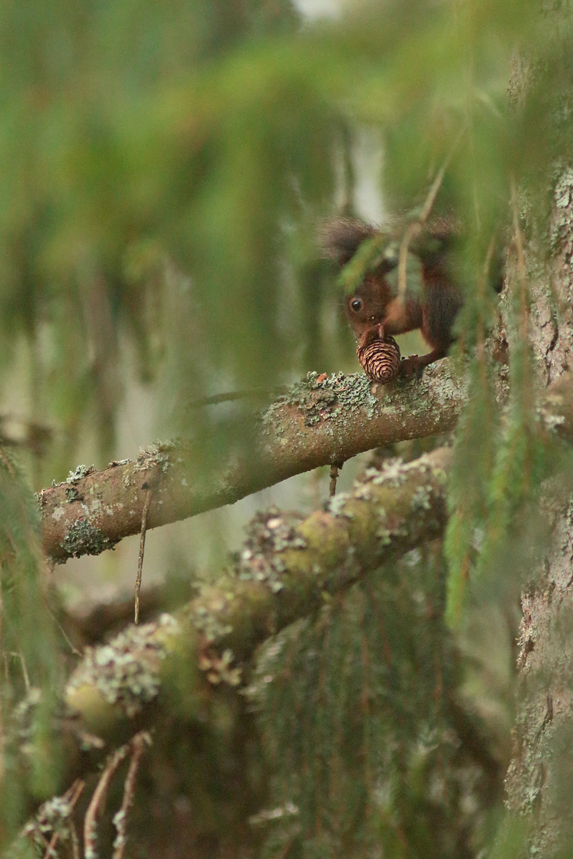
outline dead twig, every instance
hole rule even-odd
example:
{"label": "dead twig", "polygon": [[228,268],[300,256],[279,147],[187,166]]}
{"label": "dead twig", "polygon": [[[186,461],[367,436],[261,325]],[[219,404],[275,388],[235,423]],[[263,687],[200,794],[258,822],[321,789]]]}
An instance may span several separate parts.
{"label": "dead twig", "polygon": [[77,832],[73,818],[70,822],[70,837],[72,849],[72,855],[73,859],[80,859],[80,847],[79,840]]}
{"label": "dead twig", "polygon": [[142,579],[142,572],[144,556],[146,534],[147,528],[147,519],[153,492],[153,486],[146,485],[147,491],[147,495],[143,510],[142,517],[139,554],[135,590],[134,624],[138,624],[139,620],[140,598],[140,594]]}
{"label": "dead twig", "polygon": [[112,859],[123,859],[127,838],[126,832],[127,828],[127,818],[129,810],[133,802],[138,771],[142,755],[146,747],[150,746],[152,742],[150,734],[146,731],[142,731],[133,737],[131,742],[132,754],[127,775],[125,780],[122,804],[120,810],[114,815],[113,822],[117,831],[117,835],[114,841],[114,850]]}
{"label": "dead twig", "polygon": [[89,804],[84,821],[84,853],[85,859],[97,859],[96,841],[97,837],[97,816],[104,799],[110,783],[117,770],[130,751],[132,745],[128,743],[118,749],[110,756]]}
{"label": "dead twig", "polygon": [[343,463],[333,463],[330,467],[330,478],[329,493],[329,497],[333,497],[336,493],[337,481],[339,473],[343,466]]}
{"label": "dead twig", "polygon": [[[73,845],[75,835],[77,841],[77,836],[72,818],[73,810],[82,793],[86,783],[81,779],[77,779],[65,794],[63,798],[68,801],[68,806],[63,819],[69,819],[70,833],[70,839]],[[50,859],[54,854],[58,842],[62,834],[57,831],[53,831],[50,841],[47,844],[44,859]]]}

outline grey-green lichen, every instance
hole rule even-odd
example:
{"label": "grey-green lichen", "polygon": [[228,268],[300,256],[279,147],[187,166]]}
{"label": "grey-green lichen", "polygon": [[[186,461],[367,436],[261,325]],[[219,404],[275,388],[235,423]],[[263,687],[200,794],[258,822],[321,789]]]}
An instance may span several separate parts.
{"label": "grey-green lichen", "polygon": [[238,686],[242,680],[242,671],[240,666],[233,665],[235,657],[231,649],[225,649],[221,655],[215,652],[205,651],[200,654],[198,661],[198,666],[205,674],[207,680],[213,685],[218,685],[222,683],[226,683],[232,686]]}
{"label": "grey-green lichen", "polygon": [[[71,820],[74,810],[74,805],[68,793],[62,796],[56,796],[41,805],[36,814],[34,819],[24,827],[23,833],[33,840],[40,832],[44,837],[56,832],[63,843],[72,839],[72,825]],[[56,855],[55,851],[51,854]]]}
{"label": "grey-green lichen", "polygon": [[274,593],[278,592],[285,586],[282,577],[286,568],[280,554],[288,549],[306,549],[306,542],[296,530],[292,521],[290,522],[285,514],[281,514],[275,506],[265,512],[257,513],[247,527],[247,537],[243,549],[235,559],[235,572],[240,580],[266,583]]}
{"label": "grey-green lichen", "polygon": [[169,641],[180,632],[178,621],[170,614],[162,614],[156,622],[138,626],[130,626],[108,644],[88,649],[79,667],[72,677],[68,687],[68,699],[73,699],[73,692],[84,687],[94,687],[109,704],[120,706],[127,717],[133,717],[148,703],[156,698],[159,692],[161,663],[170,653]]}
{"label": "grey-green lichen", "polygon": [[[126,489],[139,481],[134,478],[141,472],[147,472],[154,471],[159,474],[165,474],[172,464],[170,453],[176,448],[175,442],[169,441],[157,442],[146,448],[140,448],[137,458],[130,468],[127,469],[123,477],[123,483]],[[110,465],[119,464],[117,463],[111,463]]]}
{"label": "grey-green lichen", "polygon": [[351,494],[347,492],[342,492],[338,493],[328,500],[327,509],[334,517],[344,516],[349,519],[353,518],[353,513],[347,508],[347,502],[353,498],[362,498],[367,501],[369,497],[367,490],[363,492],[362,487]]}
{"label": "grey-green lichen", "polygon": [[79,517],[68,525],[64,538],[61,545],[68,557],[78,557],[85,554],[93,555],[97,555],[108,549],[112,549],[118,541],[110,538],[103,534],[100,528],[84,517]]}
{"label": "grey-green lichen", "polygon": [[556,183],[554,191],[555,199],[555,209],[553,219],[551,226],[551,244],[553,251],[557,250],[562,242],[571,232],[573,228],[573,224],[571,216],[571,203],[573,200],[573,169],[566,167],[559,176]]}
{"label": "grey-green lichen", "polygon": [[412,499],[412,510],[421,509],[430,510],[432,505],[431,504],[432,488],[431,484],[426,486],[421,484],[417,487]]}
{"label": "grey-green lichen", "polygon": [[76,484],[84,478],[90,474],[96,471],[95,467],[94,465],[88,466],[81,464],[76,467],[75,471],[70,471],[68,477],[65,482],[72,485]]}
{"label": "grey-green lichen", "polygon": [[218,603],[211,600],[208,606],[203,603],[191,604],[191,608],[190,617],[196,629],[201,632],[206,643],[210,644],[222,639],[233,631],[233,627],[228,623],[221,620],[219,614],[225,606],[225,597],[222,596]]}
{"label": "grey-green lichen", "polygon": [[421,516],[432,528],[439,531],[442,514],[440,503],[434,516],[433,512],[436,502],[443,498],[442,488],[447,480],[446,473],[439,463],[435,461],[435,455],[427,455],[410,463],[405,463],[398,459],[388,459],[381,470],[368,469],[350,493],[341,493],[330,500],[327,509],[333,517],[354,520],[361,529],[367,520],[362,518],[355,502],[365,502],[375,510],[378,523],[374,530],[379,548],[385,548],[409,536],[410,530],[409,516],[413,515],[417,522]]}
{"label": "grey-green lichen", "polygon": [[144,449],[140,449],[135,466],[135,471],[147,470],[151,468],[159,468],[164,474],[171,464],[170,454],[176,447],[175,442],[169,441],[157,442]]}
{"label": "grey-green lichen", "polygon": [[346,375],[342,373],[336,373],[329,376],[312,371],[306,377],[293,385],[288,392],[271,405],[263,417],[263,426],[272,426],[275,432],[280,431],[279,412],[284,405],[296,407],[302,414],[305,425],[309,427],[336,417],[348,409],[367,408],[369,417],[371,417],[378,402],[373,393],[373,384],[365,374]]}

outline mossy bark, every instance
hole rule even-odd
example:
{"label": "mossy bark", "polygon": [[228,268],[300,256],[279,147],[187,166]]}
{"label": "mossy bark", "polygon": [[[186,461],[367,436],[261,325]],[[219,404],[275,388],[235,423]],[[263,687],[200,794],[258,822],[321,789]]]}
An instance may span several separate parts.
{"label": "mossy bark", "polygon": [[450,458],[450,449],[442,448],[409,464],[390,465],[384,472],[372,472],[349,493],[334,498],[328,512],[316,512],[294,528],[280,516],[272,515],[259,523],[264,535],[260,550],[244,547],[235,570],[215,585],[204,588],[200,596],[191,602],[178,618],[163,614],[155,623],[128,627],[114,641],[89,651],[72,676],[67,686],[66,700],[80,728],[92,734],[111,736],[126,722],[138,718],[159,699],[164,675],[173,673],[170,658],[186,659],[186,699],[201,707],[205,680],[233,685],[240,683],[240,666],[263,640],[320,607],[326,594],[336,593],[388,560],[442,534],[446,521],[445,489]]}
{"label": "mossy bark", "polygon": [[243,427],[244,446],[225,456],[207,476],[201,471],[202,452],[191,440],[152,446],[135,460],[112,464],[102,472],[80,466],[65,482],[42,491],[39,496],[42,514],[44,550],[57,561],[84,554],[97,554],[113,546],[124,537],[139,532],[148,491],[153,492],[146,524],[149,529],[222,506],[294,475],[327,464],[343,462],[361,452],[383,444],[447,432],[454,427],[465,399],[463,376],[456,372],[450,359],[429,367],[422,380],[374,386],[363,374],[322,377],[313,372],[263,413],[253,416],[247,433]]}
{"label": "mossy bark", "polygon": [[[67,683],[63,703],[68,714],[55,725],[53,753],[61,762],[64,747],[61,788],[66,790],[72,778],[92,770],[104,756],[143,727],[163,724],[167,715],[205,726],[211,723],[220,708],[243,682],[242,670],[259,644],[291,623],[316,611],[328,599],[387,561],[442,534],[447,519],[445,496],[451,451],[443,447],[408,464],[391,462],[382,473],[371,469],[350,493],[334,496],[327,511],[318,511],[295,526],[274,511],[256,519],[256,534],[247,540],[234,568],[216,584],[205,589],[175,617],[166,613],[150,624],[129,627],[107,644],[88,649]],[[25,767],[30,751],[29,742],[22,751],[22,763]],[[43,798],[34,796],[32,805]]]}

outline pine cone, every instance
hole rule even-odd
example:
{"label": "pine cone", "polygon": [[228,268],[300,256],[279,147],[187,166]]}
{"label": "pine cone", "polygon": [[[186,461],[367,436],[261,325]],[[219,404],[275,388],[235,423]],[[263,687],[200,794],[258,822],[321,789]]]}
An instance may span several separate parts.
{"label": "pine cone", "polygon": [[398,374],[401,359],[399,347],[394,338],[388,335],[383,339],[376,339],[370,342],[366,347],[357,349],[358,359],[367,376],[374,381],[384,384],[395,378]]}

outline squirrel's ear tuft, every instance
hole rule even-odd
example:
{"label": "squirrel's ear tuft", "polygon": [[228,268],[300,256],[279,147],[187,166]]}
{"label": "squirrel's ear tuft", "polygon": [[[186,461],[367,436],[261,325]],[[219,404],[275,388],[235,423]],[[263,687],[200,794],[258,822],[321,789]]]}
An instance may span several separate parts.
{"label": "squirrel's ear tuft", "polygon": [[324,257],[336,261],[341,268],[352,258],[363,241],[375,235],[377,231],[375,227],[357,219],[339,218],[322,224],[319,233],[319,242]]}

